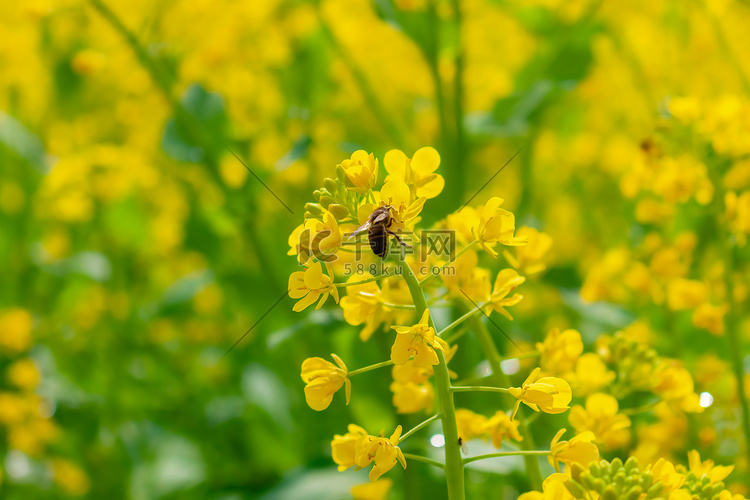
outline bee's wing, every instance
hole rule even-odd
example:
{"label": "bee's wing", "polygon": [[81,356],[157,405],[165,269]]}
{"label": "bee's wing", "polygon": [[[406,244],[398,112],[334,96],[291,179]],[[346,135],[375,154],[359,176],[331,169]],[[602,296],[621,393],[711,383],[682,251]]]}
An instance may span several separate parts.
{"label": "bee's wing", "polygon": [[384,211],[384,212],[378,215],[372,222],[376,224],[382,222],[387,219],[390,215],[389,211]]}
{"label": "bee's wing", "polygon": [[352,239],[353,238],[358,234],[364,231],[369,229],[372,224],[369,220],[367,222],[355,230],[349,235],[348,239]]}

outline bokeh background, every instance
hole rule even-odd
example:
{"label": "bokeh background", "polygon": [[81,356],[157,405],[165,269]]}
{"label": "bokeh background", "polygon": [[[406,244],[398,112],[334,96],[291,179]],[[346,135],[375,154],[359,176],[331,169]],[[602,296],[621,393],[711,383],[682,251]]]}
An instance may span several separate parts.
{"label": "bokeh background", "polygon": [[[660,354],[681,359],[694,376],[696,393],[710,392],[714,403],[702,413],[668,420],[646,415],[634,425],[629,442],[607,456],[668,456],[685,463],[685,450],[696,448],[719,462],[736,463],[735,487],[741,490],[747,470],[736,381],[730,368],[730,343],[719,329],[696,325],[689,312],[666,307],[666,278],[693,278],[708,284],[715,303],[726,302],[727,288],[715,284],[727,276],[735,291],[738,328],[748,339],[746,249],[737,250],[735,270],[720,266],[713,249],[725,191],[750,188],[750,3],[730,0],[319,0],[190,1],[32,0],[0,4],[0,471],[0,499],[263,499],[348,498],[351,486],[367,480],[362,472],[337,473],[330,456],[329,440],[353,421],[371,430],[418,423],[424,416],[396,416],[386,372],[361,375],[351,406],[335,403],[323,415],[306,406],[298,370],[304,358],[337,352],[354,368],[386,359],[389,340],[379,335],[363,346],[336,306],[296,315],[288,297],[264,316],[283,293],[297,261],[288,255],[287,235],[299,224],[312,193],[353,150],[366,149],[380,158],[393,147],[409,154],[428,144],[441,152],[445,192],[422,213],[428,225],[460,207],[520,148],[520,154],[484,188],[476,203],[500,195],[521,223],[544,230],[554,241],[547,272],[528,286],[507,330],[519,342],[539,342],[552,327],[580,329],[590,351],[597,336],[642,320]],[[512,498],[529,487],[520,462],[512,461],[468,474],[470,498]],[[416,463],[405,472],[392,473],[395,498],[443,498],[444,486],[434,473]],[[458,355],[451,368],[471,375],[481,354],[470,348]],[[545,444],[559,427],[540,425],[535,431]],[[492,403],[477,397],[474,407],[490,411]],[[675,250],[654,263],[651,256],[668,247]],[[236,341],[260,319],[259,324],[225,356]]]}

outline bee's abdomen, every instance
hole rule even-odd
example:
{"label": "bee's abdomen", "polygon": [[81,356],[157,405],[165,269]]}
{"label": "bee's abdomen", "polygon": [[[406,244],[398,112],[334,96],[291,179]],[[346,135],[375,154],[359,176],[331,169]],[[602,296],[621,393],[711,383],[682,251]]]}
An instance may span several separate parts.
{"label": "bee's abdomen", "polygon": [[372,250],[375,254],[382,258],[385,258],[387,247],[388,238],[387,237],[387,233],[385,227],[381,225],[372,226],[369,231],[369,243]]}

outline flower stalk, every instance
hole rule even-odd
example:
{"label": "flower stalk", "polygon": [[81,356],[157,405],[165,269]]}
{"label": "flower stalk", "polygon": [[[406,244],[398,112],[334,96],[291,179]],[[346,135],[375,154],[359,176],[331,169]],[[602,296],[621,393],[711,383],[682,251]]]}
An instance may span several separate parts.
{"label": "flower stalk", "polygon": [[[502,358],[498,350],[496,345],[489,332],[479,317],[474,316],[469,319],[470,325],[474,332],[483,350],[492,370],[492,379],[496,385],[509,385],[508,377],[503,372],[500,365]],[[532,488],[541,492],[542,486],[542,474],[537,460],[534,454],[525,454],[524,459],[526,468]],[[521,444],[525,451],[530,451],[535,447],[532,435],[525,420],[521,420],[519,427],[519,431],[523,437]]]}
{"label": "flower stalk", "polygon": [[[437,390],[441,421],[445,440],[445,462],[444,467],[449,500],[461,500],[465,498],[463,469],[464,465],[458,440],[458,433],[455,408],[448,369],[444,354],[441,350],[436,350],[439,363],[434,366],[434,373]],[[403,277],[408,287],[419,316],[428,308],[420,283],[407,263],[399,260],[398,264],[401,268]],[[434,321],[430,318],[431,325],[434,329]]]}

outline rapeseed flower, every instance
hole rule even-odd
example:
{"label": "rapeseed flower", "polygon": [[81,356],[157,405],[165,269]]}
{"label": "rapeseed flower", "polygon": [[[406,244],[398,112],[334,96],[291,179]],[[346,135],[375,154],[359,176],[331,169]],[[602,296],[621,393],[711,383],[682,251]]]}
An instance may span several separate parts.
{"label": "rapeseed flower", "polygon": [[416,151],[412,159],[408,158],[402,151],[395,149],[388,151],[383,159],[386,170],[389,174],[386,178],[386,182],[394,179],[405,182],[414,193],[417,198],[422,197],[429,199],[434,198],[440,194],[444,187],[444,180],[442,176],[435,173],[440,164],[440,155],[433,147],[423,147]]}
{"label": "rapeseed flower", "polygon": [[488,301],[487,309],[496,311],[510,320],[514,320],[505,307],[516,305],[523,299],[523,296],[517,293],[510,297],[506,296],[526,280],[526,278],[518,275],[517,271],[513,269],[503,269],[497,275],[492,292],[490,294]]}
{"label": "rapeseed flower", "polygon": [[503,203],[503,199],[498,197],[493,197],[484,205],[478,226],[473,231],[474,237],[479,242],[483,249],[496,258],[497,254],[493,247],[498,242],[507,246],[521,246],[528,243],[528,236],[514,236],[515,226],[515,218],[514,214],[499,207]]}
{"label": "rapeseed flower", "polygon": [[351,392],[351,382],[347,376],[348,372],[346,365],[336,354],[330,354],[338,366],[318,357],[306,359],[302,364],[301,373],[302,380],[306,383],[305,392],[306,401],[313,410],[322,411],[330,405],[333,396],[341,387],[345,385],[346,403],[349,404]]}
{"label": "rapeseed flower", "polygon": [[389,439],[368,435],[359,438],[355,445],[355,463],[358,468],[365,468],[374,462],[374,465],[369,474],[369,480],[374,481],[395,466],[396,462],[400,462],[403,468],[407,466],[404,456],[398,445],[403,428],[399,425]]}
{"label": "rapeseed flower", "polygon": [[547,335],[543,343],[537,343],[536,346],[541,355],[540,364],[541,368],[546,372],[561,375],[572,371],[583,351],[583,344],[580,333],[577,330],[569,329],[562,331],[558,328],[554,328]]}
{"label": "rapeseed flower", "polygon": [[414,367],[437,365],[439,361],[435,350],[446,352],[449,347],[445,341],[436,336],[435,331],[429,324],[429,309],[426,309],[418,323],[410,327],[404,326],[398,326],[390,327],[397,331],[396,339],[391,350],[391,360],[397,365],[404,365],[413,355]]}
{"label": "rapeseed flower", "polygon": [[573,463],[577,463],[585,467],[591,462],[599,459],[599,450],[593,442],[596,436],[591,432],[585,432],[578,434],[568,441],[560,441],[561,437],[566,431],[566,429],[560,429],[551,442],[549,462],[559,472],[561,462],[569,465]]}
{"label": "rapeseed flower", "polygon": [[597,393],[591,395],[586,399],[585,408],[579,405],[573,406],[568,417],[570,423],[578,433],[589,431],[593,432],[596,437],[596,442],[607,448],[615,448],[623,446],[629,441],[630,435],[629,428],[631,424],[630,419],[625,415],[618,413],[619,407],[617,400],[609,394]]}
{"label": "rapeseed flower", "polygon": [[289,296],[294,299],[301,299],[292,307],[295,312],[300,312],[320,298],[315,308],[320,309],[327,299],[329,295],[332,295],[337,303],[339,302],[339,296],[337,288],[333,283],[333,274],[325,275],[323,272],[323,265],[319,263],[312,265],[304,271],[295,272],[290,275],[289,282]]}
{"label": "rapeseed flower", "polygon": [[372,153],[368,154],[365,150],[358,150],[353,153],[349,159],[343,160],[340,164],[346,175],[345,183],[348,190],[361,194],[366,193],[375,186],[378,177],[379,163]]}
{"label": "rapeseed flower", "polygon": [[552,377],[542,377],[541,369],[537,367],[528,377],[524,382],[521,388],[510,388],[509,393],[517,399],[511,418],[514,418],[522,402],[537,412],[541,411],[551,414],[555,414],[562,413],[570,408],[568,405],[572,398],[572,393],[569,385],[564,379]]}

